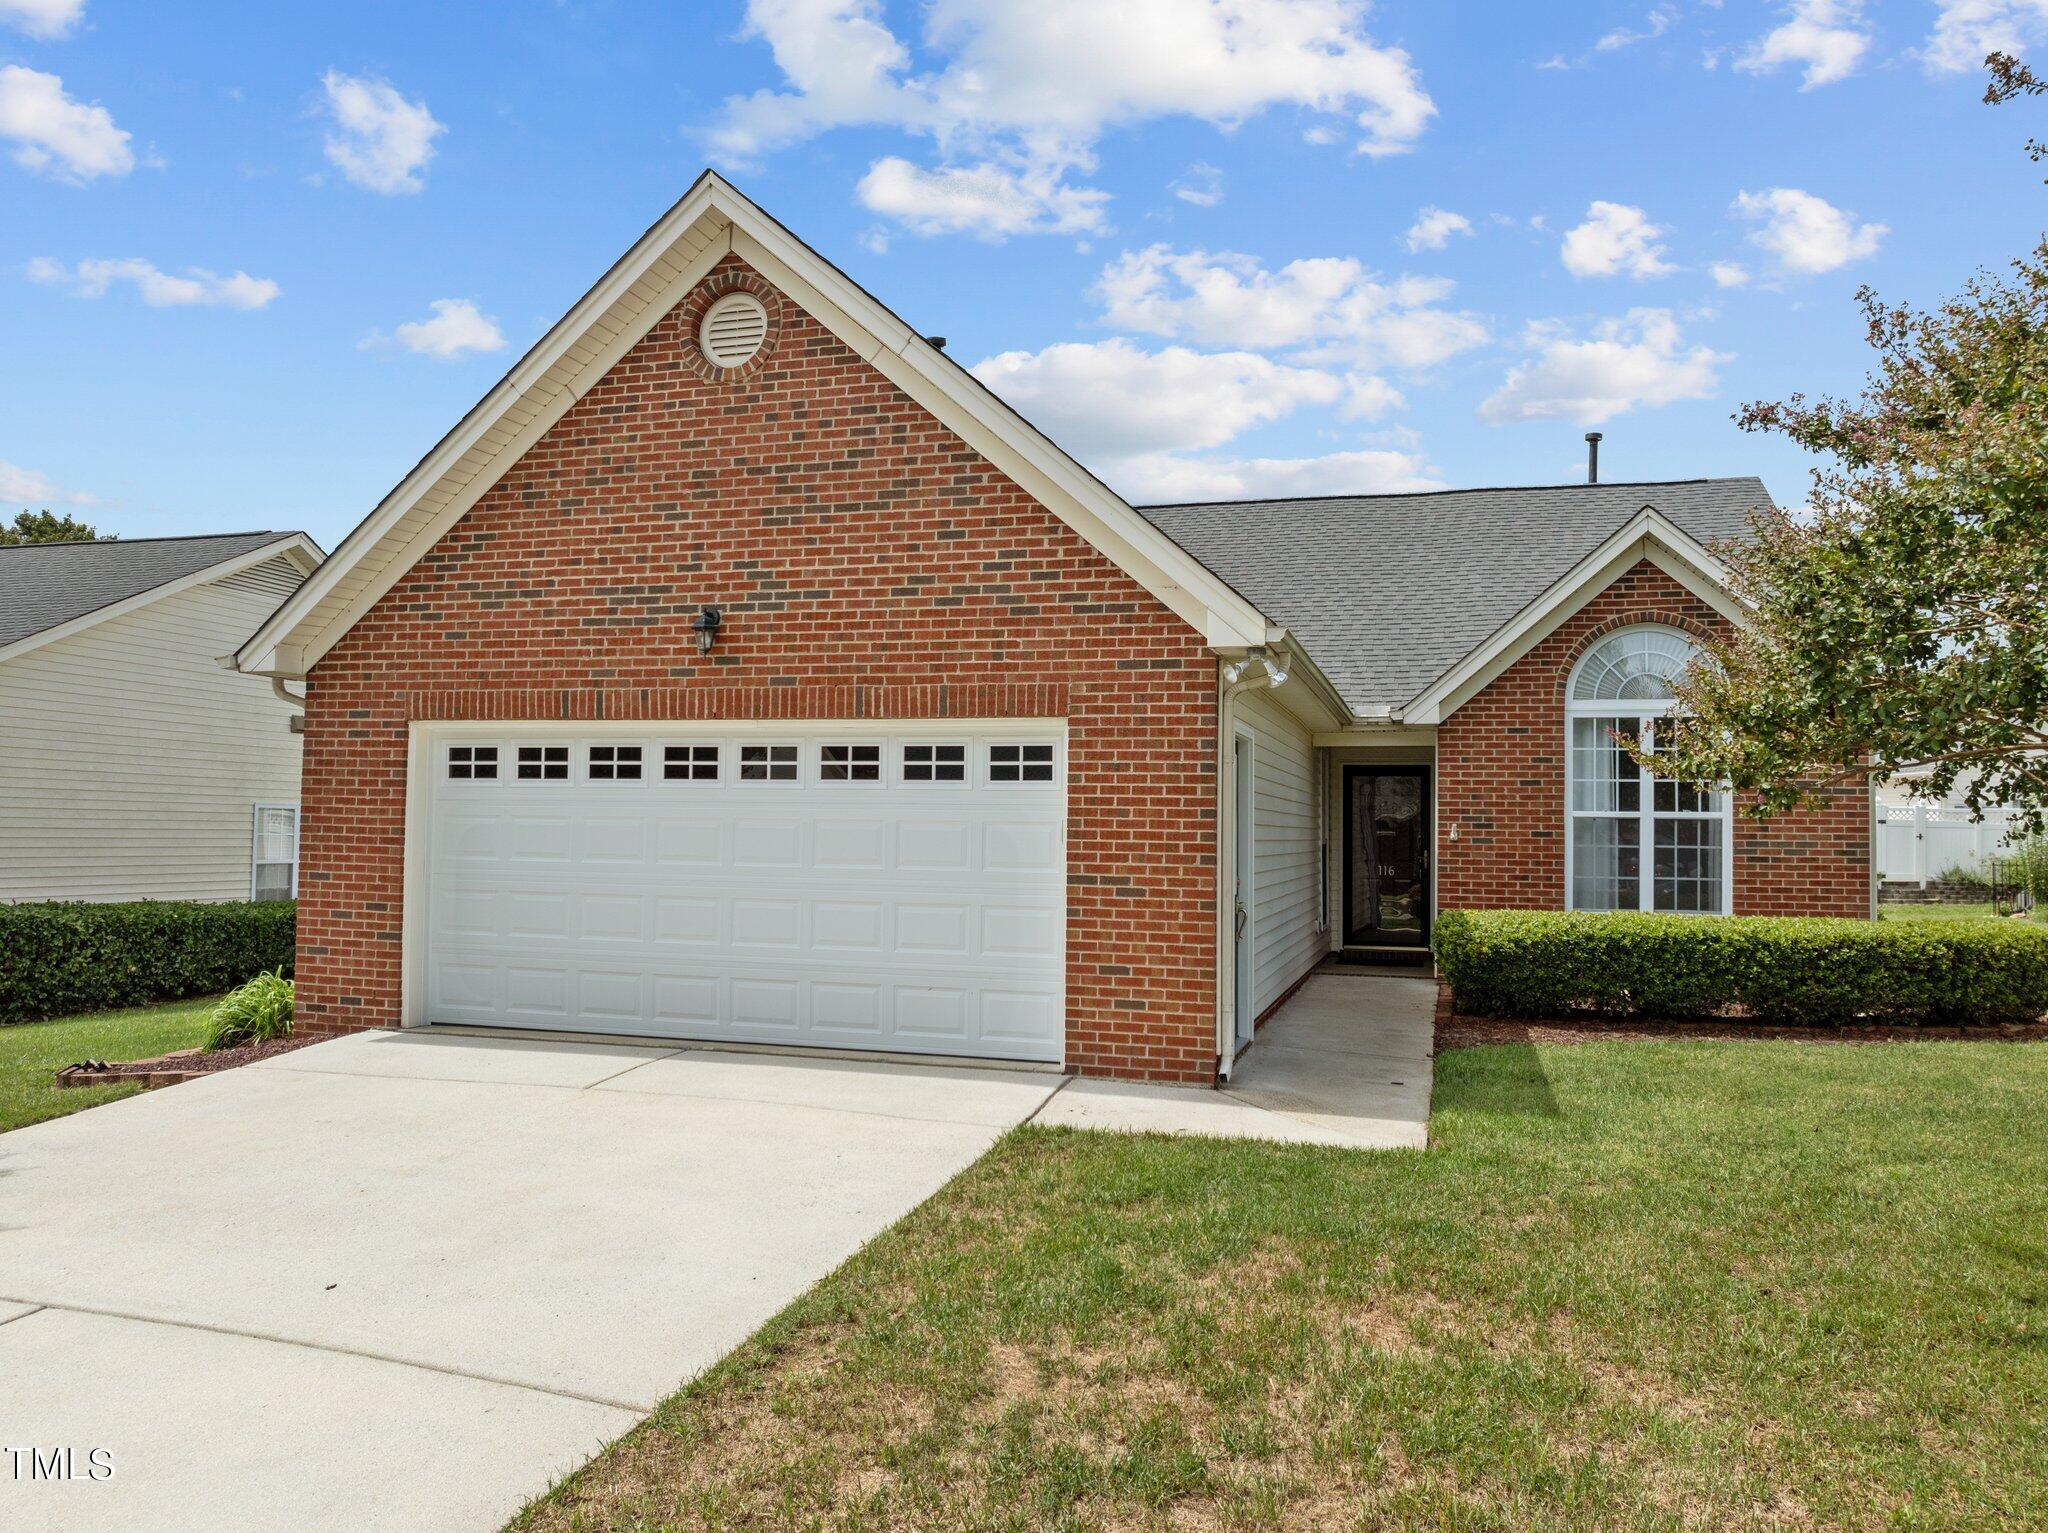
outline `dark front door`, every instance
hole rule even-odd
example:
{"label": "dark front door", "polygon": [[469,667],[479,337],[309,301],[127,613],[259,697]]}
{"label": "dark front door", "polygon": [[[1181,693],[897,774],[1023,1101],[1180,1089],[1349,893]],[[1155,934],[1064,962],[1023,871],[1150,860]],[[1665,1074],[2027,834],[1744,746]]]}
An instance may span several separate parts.
{"label": "dark front door", "polygon": [[1345,816],[1346,944],[1356,946],[1423,946],[1428,940],[1430,843],[1428,769],[1353,767],[1345,768]]}

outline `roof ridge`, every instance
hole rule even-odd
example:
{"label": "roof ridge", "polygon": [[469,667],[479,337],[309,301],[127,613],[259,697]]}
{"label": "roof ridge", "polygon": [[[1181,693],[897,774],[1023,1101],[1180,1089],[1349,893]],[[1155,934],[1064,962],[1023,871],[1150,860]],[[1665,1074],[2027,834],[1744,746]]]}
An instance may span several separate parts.
{"label": "roof ridge", "polygon": [[1219,506],[1271,504],[1296,504],[1314,501],[1355,500],[1388,500],[1481,494],[1538,491],[1663,487],[1703,484],[1729,484],[1761,479],[1755,474],[1730,475],[1635,481],[1603,481],[1594,484],[1564,483],[1448,487],[1435,490],[1331,493],[1319,495],[1224,498],[1215,500],[1131,503],[1139,511]]}
{"label": "roof ridge", "polygon": [[42,549],[83,546],[106,547],[235,538],[268,537],[279,539],[307,535],[300,531],[268,529],[258,529],[249,531],[200,534],[166,535],[138,538],[125,537],[53,540],[0,545],[0,553],[21,549]]}

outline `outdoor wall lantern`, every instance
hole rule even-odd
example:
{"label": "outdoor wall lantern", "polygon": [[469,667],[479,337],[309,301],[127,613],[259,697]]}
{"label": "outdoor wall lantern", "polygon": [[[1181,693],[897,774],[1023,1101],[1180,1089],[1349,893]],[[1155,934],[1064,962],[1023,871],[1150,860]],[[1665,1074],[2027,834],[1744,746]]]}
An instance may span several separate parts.
{"label": "outdoor wall lantern", "polygon": [[696,635],[700,654],[707,654],[712,650],[715,637],[722,623],[722,614],[718,608],[709,605],[701,607],[699,614],[690,626]]}

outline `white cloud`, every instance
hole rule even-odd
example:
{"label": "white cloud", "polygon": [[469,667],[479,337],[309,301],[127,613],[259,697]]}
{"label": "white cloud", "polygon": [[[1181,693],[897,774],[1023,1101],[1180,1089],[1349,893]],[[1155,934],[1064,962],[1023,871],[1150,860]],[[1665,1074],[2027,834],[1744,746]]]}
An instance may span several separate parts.
{"label": "white cloud", "polygon": [[1665,34],[1678,20],[1678,11],[1670,5],[1660,5],[1650,11],[1640,29],[1617,28],[1605,34],[1595,42],[1595,49],[1602,52],[1615,51],[1658,38]]}
{"label": "white cloud", "polygon": [[864,207],[894,219],[918,234],[968,233],[993,240],[1016,234],[1088,232],[1101,228],[1107,193],[1065,185],[1057,173],[1030,166],[1007,168],[992,162],[927,170],[893,155],[875,162],[857,186],[857,194]]}
{"label": "white cloud", "polygon": [[1738,262],[1718,261],[1709,266],[1710,275],[1717,286],[1726,289],[1740,288],[1747,285],[1752,277],[1748,268]]}
{"label": "white cloud", "polygon": [[1561,322],[1537,322],[1528,327],[1523,341],[1534,355],[1529,362],[1512,368],[1500,388],[1480,405],[1479,418],[1492,424],[1531,420],[1568,419],[1593,427],[1633,409],[1710,396],[1718,386],[1717,367],[1731,359],[1704,346],[1685,346],[1678,322],[1668,309],[1632,309],[1624,319],[1601,322],[1587,338],[1575,337]]}
{"label": "white cloud", "polygon": [[1762,225],[1750,235],[1751,242],[1772,254],[1784,270],[1798,274],[1824,273],[1875,253],[1888,227],[1880,223],[1856,223],[1854,216],[1803,190],[1780,187],[1757,193],[1741,192],[1733,207],[1738,215]]}
{"label": "white cloud", "polygon": [[1135,503],[1347,494],[1397,493],[1445,488],[1419,454],[1383,449],[1337,452],[1312,458],[1188,458],[1169,454],[1141,455],[1104,466],[1103,478]]}
{"label": "white cloud", "polygon": [[85,8],[85,0],[0,0],[0,20],[39,40],[54,41],[67,36],[81,19]]}
{"label": "white cloud", "polygon": [[64,92],[61,77],[15,65],[0,67],[0,140],[11,141],[13,161],[29,170],[80,183],[105,175],[126,175],[135,164],[129,133],[118,128],[105,108],[79,102]]}
{"label": "white cloud", "polygon": [[390,338],[374,332],[361,343],[359,350],[395,343],[411,351],[441,360],[451,360],[468,353],[489,353],[502,349],[506,341],[495,319],[483,314],[471,299],[440,299],[430,302],[433,318],[399,324]]}
{"label": "white cloud", "polygon": [[1095,289],[1107,323],[1118,328],[1211,345],[1253,348],[1263,351],[1299,350],[1305,360],[1361,366],[1428,367],[1488,340],[1487,328],[1476,316],[1438,307],[1455,289],[1447,279],[1406,277],[1386,282],[1350,258],[1309,258],[1270,272],[1246,255],[1187,251],[1158,245],[1123,255],[1104,269]]}
{"label": "white cloud", "polygon": [[145,259],[137,258],[81,260],[73,268],[46,256],[29,261],[25,271],[33,281],[69,286],[76,297],[101,298],[116,284],[131,284],[146,304],[155,307],[208,306],[254,310],[266,307],[280,295],[279,285],[270,279],[256,279],[239,270],[227,277],[203,269],[190,267],[183,275],[167,274]]}
{"label": "white cloud", "polygon": [[93,506],[103,504],[98,498],[83,493],[67,490],[52,481],[44,474],[0,460],[0,505],[43,506],[54,504]]}
{"label": "white cloud", "polygon": [[1444,249],[1453,234],[1471,235],[1472,223],[1463,215],[1433,206],[1425,206],[1419,212],[1416,220],[1406,233],[1406,245],[1410,252]]}
{"label": "white cloud", "polygon": [[1836,82],[1852,73],[1871,44],[1859,0],[1792,0],[1789,17],[1735,59],[1735,68],[1754,73],[1768,73],[1790,63],[1803,67],[1802,90]]}
{"label": "white cloud", "polygon": [[1560,250],[1563,266],[1576,277],[1602,277],[1623,274],[1638,278],[1651,278],[1667,274],[1675,269],[1665,258],[1666,252],[1660,241],[1665,231],[1650,221],[1641,208],[1596,199],[1589,206],[1587,220],[1566,232]]}
{"label": "white cloud", "polygon": [[1287,365],[1247,352],[1200,353],[1176,345],[1150,353],[1121,338],[1095,343],[1060,343],[1038,352],[1005,352],[974,365],[974,374],[1122,493],[1139,500],[1352,492],[1440,486],[1417,454],[1394,450],[1343,451],[1310,458],[1204,456],[1246,432],[1307,408],[1334,407],[1344,420],[1371,417],[1401,404],[1400,394],[1382,379]]}
{"label": "white cloud", "polygon": [[325,139],[325,155],[352,183],[385,195],[418,193],[423,187],[422,172],[435,153],[435,139],[447,130],[434,118],[423,101],[408,100],[387,81],[329,71],[322,77],[326,110],[333,124]]}
{"label": "white cloud", "polygon": [[1224,174],[1218,167],[1201,161],[1190,165],[1185,174],[1171,185],[1170,189],[1178,199],[1200,207],[1212,207],[1222,202]]}
{"label": "white cloud", "polygon": [[1371,419],[1403,406],[1406,402],[1401,392],[1385,379],[1372,374],[1350,374],[1344,379],[1345,395],[1337,413],[1345,420]]}
{"label": "white cloud", "polygon": [[879,0],[749,0],[744,35],[766,41],[783,76],[782,87],[728,99],[707,137],[719,156],[743,161],[840,126],[886,126],[931,138],[942,160],[934,175],[1026,167],[1055,186],[1068,171],[1093,169],[1093,144],[1112,127],[1172,116],[1190,116],[1228,129],[1272,108],[1290,107],[1349,122],[1358,152],[1375,156],[1409,150],[1436,111],[1405,53],[1367,38],[1362,0],[1155,0],[1117,6],[1096,0],[934,0],[924,8],[917,52],[890,30]]}
{"label": "white cloud", "polygon": [[1149,353],[1120,338],[1094,343],[1057,343],[1038,352],[1011,351],[987,358],[972,367],[974,375],[1069,451],[1085,460],[1217,447],[1252,428],[1284,417],[1303,405],[1331,405],[1345,396],[1344,381],[1328,372],[1285,365],[1249,352],[1200,353],[1176,346]]}
{"label": "white cloud", "polygon": [[1937,17],[1922,54],[1929,69],[1948,72],[1979,69],[1987,53],[1998,51],[2021,54],[2048,38],[2048,0],[1936,0]]}

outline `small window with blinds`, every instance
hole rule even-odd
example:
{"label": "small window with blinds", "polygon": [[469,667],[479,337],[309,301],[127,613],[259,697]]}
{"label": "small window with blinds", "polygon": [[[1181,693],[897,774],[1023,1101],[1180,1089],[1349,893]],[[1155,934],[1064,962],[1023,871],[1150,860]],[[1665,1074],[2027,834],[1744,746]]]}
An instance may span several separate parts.
{"label": "small window with blinds", "polygon": [[741,366],[757,354],[765,340],[767,327],[766,310],[758,298],[744,292],[729,294],[713,303],[705,313],[698,334],[699,346],[705,357],[718,366],[728,368]]}
{"label": "small window with blinds", "polygon": [[295,899],[298,863],[298,810],[295,805],[254,805],[251,890],[251,898],[257,901]]}

